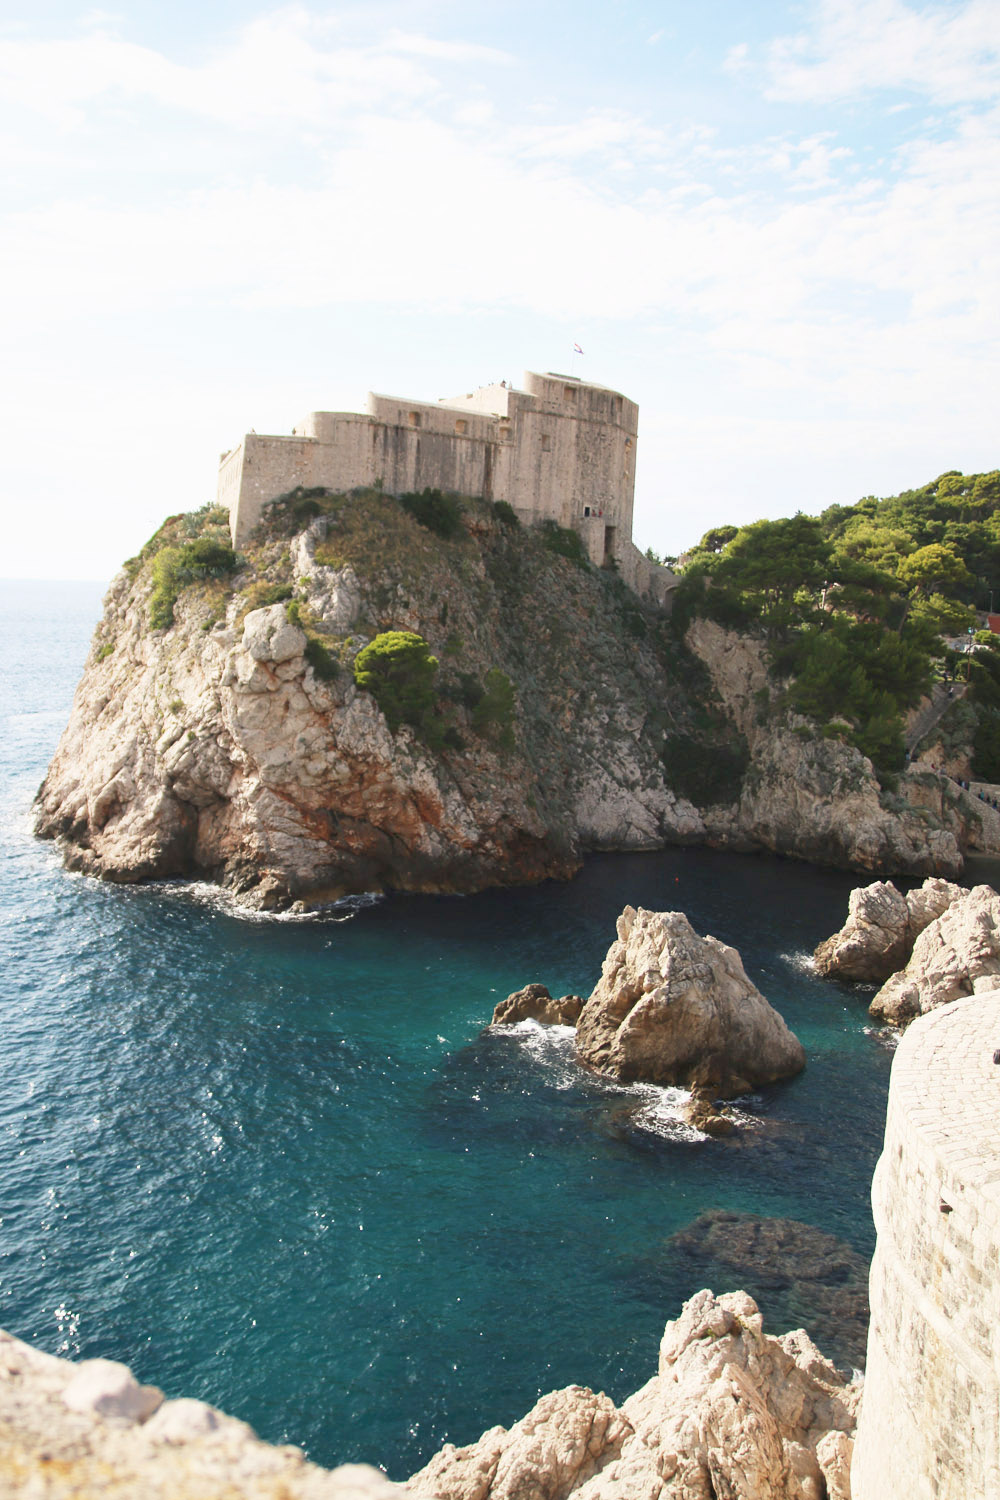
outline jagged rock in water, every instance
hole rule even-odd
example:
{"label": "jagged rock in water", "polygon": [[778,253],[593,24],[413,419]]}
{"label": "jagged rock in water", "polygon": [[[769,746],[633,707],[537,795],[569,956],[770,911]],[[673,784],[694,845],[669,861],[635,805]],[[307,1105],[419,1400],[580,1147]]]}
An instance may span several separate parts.
{"label": "jagged rock in water", "polygon": [[860,1386],[845,1382],[801,1329],[778,1338],[764,1336],[758,1305],[742,1291],[717,1297],[705,1289],[686,1302],[679,1319],[667,1324],[660,1348],[658,1373],[616,1411],[609,1399],[576,1386],[547,1395],[512,1429],[492,1428],[477,1442],[459,1450],[448,1445],[408,1482],[408,1488],[429,1500],[519,1500],[526,1496],[546,1500],[624,1500],[660,1496],[676,1500],[702,1500],[725,1496],[761,1500],[822,1500],[827,1494],[847,1500],[842,1481],[860,1398]]}
{"label": "jagged rock in water", "polygon": [[747,976],[737,951],[712,937],[698,938],[683,912],[659,913],[627,906],[617,922],[618,939],[609,949],[598,984],[584,1006],[577,1027],[578,1056],[586,1065],[625,1080],[710,1089],[716,1097],[732,1097],[801,1071],[805,1064],[804,1048]]}
{"label": "jagged rock in water", "polygon": [[964,893],[963,887],[939,878],[928,878],[921,887],[903,896],[891,882],[878,882],[854,890],[850,895],[848,917],[842,929],[820,944],[813,957],[818,971],[827,976],[860,981],[884,981],[907,963],[918,935]]}
{"label": "jagged rock in water", "polygon": [[979,885],[965,892],[919,934],[906,968],[892,976],[877,993],[869,1006],[871,1015],[892,1025],[905,1026],[912,1019],[951,1001],[1000,987],[1000,896],[988,885]]}
{"label": "jagged rock in water", "polygon": [[475,1443],[459,1449],[449,1443],[433,1457],[427,1466],[408,1481],[408,1488],[436,1500],[481,1500],[520,1500],[526,1493],[542,1500],[558,1500],[576,1490],[620,1454],[623,1442],[634,1430],[608,1397],[576,1385],[543,1395],[530,1412],[508,1431],[498,1426],[489,1430]]}
{"label": "jagged rock in water", "polygon": [[734,1123],[724,1112],[720,1111],[711,1097],[695,1092],[688,1102],[679,1106],[678,1113],[683,1121],[697,1130],[712,1137],[724,1137],[732,1134],[735,1129]]}
{"label": "jagged rock in water", "polygon": [[869,1318],[868,1287],[868,1261],[850,1245],[811,1225],[790,1219],[718,1210],[700,1215],[666,1241],[672,1273],[690,1281],[696,1277],[738,1283],[768,1308],[769,1317],[801,1321],[818,1344],[842,1365],[864,1368]]}
{"label": "jagged rock in water", "polygon": [[491,1025],[511,1025],[530,1019],[546,1024],[575,1026],[584,1003],[583,997],[576,995],[565,995],[557,999],[553,998],[545,985],[532,983],[513,993],[495,1006]]}

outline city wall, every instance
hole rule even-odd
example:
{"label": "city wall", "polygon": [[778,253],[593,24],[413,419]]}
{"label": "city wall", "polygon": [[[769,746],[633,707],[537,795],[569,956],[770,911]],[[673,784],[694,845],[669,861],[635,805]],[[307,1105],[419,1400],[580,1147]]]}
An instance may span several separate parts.
{"label": "city wall", "polygon": [[1000,989],[949,1004],[912,1023],[904,1036],[893,1063],[884,1147],[871,1189],[878,1240],[870,1277],[871,1317],[864,1396],[852,1471],[852,1500],[995,1500],[1000,1494],[1000,1064],[992,1060],[1000,1044],[1000,993]]}

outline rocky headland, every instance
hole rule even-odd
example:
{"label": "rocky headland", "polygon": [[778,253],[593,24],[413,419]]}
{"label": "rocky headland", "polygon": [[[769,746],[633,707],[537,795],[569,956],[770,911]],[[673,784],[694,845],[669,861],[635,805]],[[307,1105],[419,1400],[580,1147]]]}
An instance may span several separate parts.
{"label": "rocky headland", "polygon": [[[272,506],[239,557],[229,548],[225,513],[213,508],[172,518],[113,582],[65,731],[37,800],[37,831],[59,841],[69,866],[118,882],[178,876],[216,881],[251,905],[316,904],[365,889],[461,891],[570,875],[588,850],[648,849],[679,842],[764,850],[865,871],[954,875],[968,849],[993,837],[971,798],[945,788],[936,809],[907,801],[908,778],[886,793],[865,755],[786,710],[762,640],[695,617],[684,631],[632,594],[614,573],[590,566],[559,527],[524,528],[499,508],[469,500],[453,511],[446,536],[428,528],[392,497],[373,490],[347,497],[299,492]],[[426,642],[426,698],[386,700],[356,668],[359,654],[392,631]]]}

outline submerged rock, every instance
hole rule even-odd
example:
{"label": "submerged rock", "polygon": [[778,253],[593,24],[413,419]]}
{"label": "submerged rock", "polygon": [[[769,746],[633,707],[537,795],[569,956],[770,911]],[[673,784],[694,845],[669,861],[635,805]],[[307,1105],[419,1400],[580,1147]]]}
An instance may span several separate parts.
{"label": "submerged rock", "polygon": [[678,1112],[683,1122],[703,1133],[713,1137],[724,1137],[732,1134],[736,1128],[733,1120],[720,1110],[711,1098],[695,1092],[687,1103],[679,1106]]}
{"label": "submerged rock", "polygon": [[736,1282],[769,1308],[769,1316],[801,1321],[814,1339],[839,1362],[859,1368],[864,1367],[869,1319],[868,1262],[853,1246],[812,1225],[792,1219],[721,1210],[704,1213],[670,1237],[666,1244],[673,1276],[679,1261],[690,1282],[697,1277]]}
{"label": "submerged rock", "polygon": [[747,976],[737,951],[711,936],[699,939],[682,912],[659,913],[627,907],[617,922],[618,939],[607,952],[601,978],[582,1010],[577,1029],[578,1057],[588,1066],[627,1081],[643,1081],[703,1089],[718,1097],[732,1097],[801,1071],[805,1064],[804,1048]]}
{"label": "submerged rock", "polygon": [[860,981],[884,981],[904,966],[920,933],[964,893],[963,888],[948,881],[933,877],[904,897],[892,883],[879,881],[850,893],[848,918],[843,928],[818,946],[814,955],[817,971],[827,976]]}
{"label": "submerged rock", "polygon": [[583,997],[576,995],[565,995],[557,999],[553,998],[546,986],[538,983],[532,983],[513,993],[495,1006],[491,1025],[511,1025],[530,1019],[546,1024],[575,1026],[584,1003]]}
{"label": "submerged rock", "polygon": [[430,1500],[567,1500],[622,1500],[669,1495],[672,1500],[708,1500],[712,1495],[770,1500],[849,1500],[845,1482],[861,1387],[845,1381],[801,1329],[778,1338],[765,1336],[757,1304],[742,1291],[717,1297],[705,1289],[690,1299],[662,1336],[657,1374],[618,1409],[604,1396],[575,1385],[547,1395],[512,1429],[492,1428],[477,1442],[461,1449],[448,1445],[407,1482],[409,1489]]}
{"label": "submerged rock", "polygon": [[1000,981],[1000,897],[990,886],[980,885],[965,892],[919,934],[906,967],[887,981],[874,997],[869,1012],[878,1019],[897,1026],[905,1026],[910,1020],[950,1001],[997,988]]}

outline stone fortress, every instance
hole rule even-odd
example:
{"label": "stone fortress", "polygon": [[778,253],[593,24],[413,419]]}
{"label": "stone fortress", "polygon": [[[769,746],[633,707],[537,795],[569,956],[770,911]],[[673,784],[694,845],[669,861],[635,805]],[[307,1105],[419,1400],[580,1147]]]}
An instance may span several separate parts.
{"label": "stone fortress", "polygon": [[432,488],[509,503],[525,525],[550,520],[579,533],[595,566],[613,566],[635,592],[662,606],[676,581],[668,569],[652,564],[632,542],[632,529],[638,407],[618,392],[567,375],[526,373],[520,391],[501,381],[457,397],[427,403],[369,393],[366,412],[313,412],[297,424],[290,436],[246,434],[238,446],[221,456],[216,497],[229,511],[234,546],[243,545],[267,505],[297,487],[322,487],[339,492],[379,484],[392,495]]}

